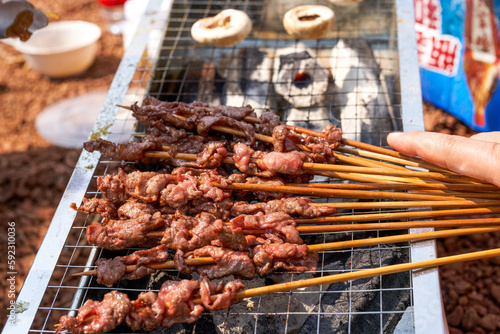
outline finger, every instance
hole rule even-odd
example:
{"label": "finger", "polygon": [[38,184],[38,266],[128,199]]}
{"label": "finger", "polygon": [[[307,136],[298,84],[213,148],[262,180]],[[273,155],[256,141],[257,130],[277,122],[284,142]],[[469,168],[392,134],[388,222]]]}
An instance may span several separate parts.
{"label": "finger", "polygon": [[500,187],[500,144],[496,142],[480,140],[429,132],[415,131],[413,132],[399,134],[389,134],[388,139],[389,145],[403,154],[410,156],[418,156],[427,161],[449,169],[458,173],[493,183]]}
{"label": "finger", "polygon": [[474,135],[470,137],[472,139],[486,141],[500,143],[500,132],[496,131],[498,132],[489,132],[479,133]]}

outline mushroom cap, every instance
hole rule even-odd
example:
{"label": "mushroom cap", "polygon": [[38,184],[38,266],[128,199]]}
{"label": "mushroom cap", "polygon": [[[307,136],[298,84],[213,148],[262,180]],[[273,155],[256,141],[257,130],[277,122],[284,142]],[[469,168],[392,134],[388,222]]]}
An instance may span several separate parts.
{"label": "mushroom cap", "polygon": [[252,23],[248,15],[244,12],[240,10],[231,9],[227,9],[222,11],[214,17],[209,17],[203,18],[195,22],[191,28],[191,35],[195,41],[201,44],[220,46],[224,47],[233,46],[245,39],[250,33],[252,29]]}
{"label": "mushroom cap", "polygon": [[363,1],[364,0],[330,0],[328,1],[334,5],[341,6],[351,6],[359,3]]}
{"label": "mushroom cap", "polygon": [[288,34],[298,39],[309,40],[315,40],[323,37],[333,28],[335,21],[334,11],[325,6],[317,5],[302,5],[294,8],[285,13],[283,20],[284,27]]}

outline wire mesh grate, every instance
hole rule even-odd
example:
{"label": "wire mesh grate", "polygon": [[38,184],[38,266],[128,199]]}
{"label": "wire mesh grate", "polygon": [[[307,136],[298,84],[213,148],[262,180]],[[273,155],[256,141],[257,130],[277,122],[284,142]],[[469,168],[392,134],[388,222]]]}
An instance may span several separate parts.
{"label": "wire mesh grate", "polygon": [[[386,134],[402,128],[395,4],[390,0],[367,1],[352,7],[333,7],[326,1],[320,3],[334,8],[337,19],[334,31],[325,40],[297,42],[291,39],[282,28],[281,19],[287,10],[305,2],[287,1],[179,1],[173,1],[168,24],[162,32],[161,48],[143,57],[130,85],[125,104],[140,101],[148,94],[161,100],[188,102],[198,101],[237,106],[252,105],[258,114],[269,107],[289,124],[315,129],[331,124],[342,128],[345,137],[386,147]],[[159,328],[152,333],[266,333],[321,333],[325,332],[346,333],[393,333],[403,313],[413,304],[411,273],[400,273],[251,298],[226,310],[206,313],[194,324],[176,325],[169,329]],[[139,248],[116,252],[104,251],[88,245],[84,229],[99,217],[78,213],[75,219],[30,331],[34,333],[54,333],[59,317],[66,314],[74,315],[76,310],[87,299],[101,300],[104,294],[112,290],[126,292],[132,299],[145,290],[157,291],[165,279],[189,278],[172,270],[166,270],[135,281],[121,281],[111,289],[98,285],[93,277],[75,278],[71,274],[95,267],[95,259],[129,254]],[[278,272],[246,282],[247,288],[409,262],[409,243],[401,243],[321,252],[317,271],[304,273]],[[254,25],[251,36],[235,47],[219,48],[196,45],[190,35],[190,27],[199,18],[215,15],[225,8],[240,9],[248,13]],[[303,234],[304,242],[308,244],[382,236],[408,232],[399,230]],[[126,142],[140,131],[129,112],[121,109],[107,139],[116,142]],[[86,192],[86,198],[100,197],[96,184],[96,177],[117,171],[122,162],[101,158]],[[391,211],[386,209],[367,210],[338,210],[347,215]],[[120,325],[111,333],[133,333],[124,325]],[[318,176],[316,182],[343,182],[335,179]],[[304,72],[303,79],[283,73],[284,69],[295,74]],[[315,201],[342,201],[338,199],[314,198]]]}

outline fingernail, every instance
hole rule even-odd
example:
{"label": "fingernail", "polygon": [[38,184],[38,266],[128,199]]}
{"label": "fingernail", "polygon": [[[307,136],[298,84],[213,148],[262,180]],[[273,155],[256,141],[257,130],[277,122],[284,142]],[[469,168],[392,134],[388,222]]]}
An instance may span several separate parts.
{"label": "fingernail", "polygon": [[388,137],[395,138],[399,137],[400,136],[404,133],[402,132],[391,132],[393,133],[389,133],[388,136]]}

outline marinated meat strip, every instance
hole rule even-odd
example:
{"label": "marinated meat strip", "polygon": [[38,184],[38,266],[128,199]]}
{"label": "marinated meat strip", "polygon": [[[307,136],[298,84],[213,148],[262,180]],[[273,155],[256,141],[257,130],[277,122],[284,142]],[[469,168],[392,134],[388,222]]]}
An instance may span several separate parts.
{"label": "marinated meat strip", "polygon": [[[101,302],[91,300],[87,300],[79,310],[77,317],[67,316],[62,316],[59,321],[60,326],[56,330],[56,334],[65,331],[69,331],[74,334],[101,333],[109,331],[113,329],[122,322],[130,311],[130,300],[126,294],[115,291],[111,291],[105,295]],[[89,322],[85,319],[93,315],[95,317]]]}
{"label": "marinated meat strip", "polygon": [[249,256],[248,252],[236,251],[231,249],[220,247],[210,246],[206,246],[195,250],[186,254],[186,258],[195,258],[207,256],[211,256],[214,260],[216,264],[196,266],[186,266],[184,260],[184,253],[181,251],[177,251],[174,260],[178,270],[183,273],[190,274],[195,271],[201,276],[205,276],[209,279],[216,279],[231,275],[248,279],[252,279],[255,275],[255,267],[252,260]]}
{"label": "marinated meat strip", "polygon": [[162,319],[160,314],[156,313],[154,308],[153,308],[157,299],[157,295],[154,292],[150,291],[148,292],[141,292],[137,299],[130,302],[130,310],[125,319],[126,324],[134,331],[141,329],[152,331],[160,324]]}
{"label": "marinated meat strip", "polygon": [[104,156],[120,160],[132,161],[141,160],[144,156],[144,151],[161,149],[161,144],[153,138],[146,138],[140,142],[132,142],[125,144],[116,144],[106,140],[100,139],[85,142],[83,145],[84,149],[90,152],[99,151]]}
{"label": "marinated meat strip", "polygon": [[289,215],[281,212],[277,212],[264,215],[261,212],[254,215],[242,215],[235,218],[230,221],[231,227],[234,229],[239,228],[247,230],[265,230],[270,234],[274,234],[274,230],[285,237],[286,242],[292,243],[301,244],[302,240],[299,233],[295,227],[296,223]]}
{"label": "marinated meat strip", "polygon": [[[248,146],[240,143],[234,146],[234,154],[233,159],[237,168],[244,173],[257,176],[270,177],[282,173],[280,174],[298,175],[303,173],[302,167],[307,154],[302,152],[294,151],[284,153],[276,152],[264,153],[255,151]],[[258,159],[257,162],[252,162],[252,159]]]}
{"label": "marinated meat strip", "polygon": [[273,135],[273,129],[277,127],[282,124],[281,123],[279,116],[273,113],[272,111],[267,110],[265,111],[264,111],[260,117],[259,132],[260,133],[264,135],[271,136]]}
{"label": "marinated meat strip", "polygon": [[119,257],[112,259],[106,259],[102,258],[97,260],[94,264],[98,267],[96,269],[97,283],[103,285],[110,287],[117,282],[125,275],[126,271],[126,266]]}
{"label": "marinated meat strip", "polygon": [[95,213],[100,215],[107,220],[112,219],[117,217],[117,213],[116,206],[112,203],[106,199],[102,199],[94,198],[90,199],[84,198],[82,200],[83,204],[79,207],[76,206],[76,203],[72,203],[71,206],[75,211],[83,212],[88,214]]}
{"label": "marinated meat strip", "polygon": [[[234,303],[234,299],[238,291],[244,289],[245,285],[238,279],[230,281],[223,286],[221,281],[218,285],[213,282],[209,282],[206,277],[201,277],[200,288],[201,299],[204,307],[212,311],[216,310],[220,310],[227,309]],[[216,300],[212,304],[211,299],[211,295],[216,293],[220,293]]]}
{"label": "marinated meat strip", "polygon": [[322,134],[326,140],[326,141],[330,143],[330,148],[334,150],[335,149],[342,144],[342,134],[343,136],[342,130],[338,128],[333,125],[328,125],[322,130]]}
{"label": "marinated meat strip", "polygon": [[[245,240],[241,230],[232,230],[221,221],[223,220],[217,219],[214,215],[203,212],[195,217],[182,216],[172,222],[170,227],[165,230],[161,243],[166,245],[168,248],[177,250],[188,251],[203,247],[209,245],[214,241],[219,240],[219,236],[222,232],[232,234],[231,239]],[[227,244],[223,244],[223,246],[236,246],[236,249],[247,249],[248,245],[245,243],[234,244],[232,241]]]}
{"label": "marinated meat strip", "polygon": [[177,179],[176,177],[170,174],[161,174],[153,172],[140,172],[138,171],[127,174],[120,170],[120,177],[123,183],[125,190],[128,195],[142,200],[146,202],[154,202],[158,201],[160,194],[168,185],[173,184]]}
{"label": "marinated meat strip", "polygon": [[202,152],[197,155],[196,160],[197,165],[202,168],[216,168],[220,166],[227,154],[227,150],[224,142],[211,142],[205,146]]}
{"label": "marinated meat strip", "polygon": [[276,152],[271,152],[263,155],[261,159],[259,160],[258,165],[263,171],[267,171],[271,173],[271,175],[281,174],[296,175],[302,174],[303,172],[302,166],[306,157],[305,153],[297,151],[293,151],[284,153]]}
{"label": "marinated meat strip", "polygon": [[336,208],[325,206],[312,206],[313,201],[311,199],[303,197],[294,197],[290,198],[287,198],[272,200],[266,203],[265,202],[261,202],[253,204],[249,204],[245,202],[238,202],[234,204],[231,210],[231,216],[248,215],[253,215],[259,213],[267,214],[277,212],[282,212],[291,216],[294,215],[307,218],[313,218],[325,215],[331,215],[337,213]]}
{"label": "marinated meat strip", "polygon": [[135,219],[145,214],[153,215],[157,210],[147,203],[143,203],[135,199],[132,199],[127,201],[118,208],[117,212],[119,219]]}
{"label": "marinated meat strip", "polygon": [[177,184],[170,184],[160,191],[161,196],[159,201],[160,205],[165,206],[169,206],[172,208],[177,208],[188,203],[191,199],[200,198],[204,193],[198,189],[198,181],[194,176],[178,174],[177,178],[178,182]]}
{"label": "marinated meat strip", "polygon": [[160,212],[155,212],[153,215],[149,214],[144,214],[135,219],[115,220],[111,220],[105,225],[95,222],[87,227],[87,240],[90,245],[94,245],[109,250],[119,250],[142,244],[147,240],[146,235],[148,232],[159,228],[165,225],[165,221],[162,217]]}
{"label": "marinated meat strip", "polygon": [[102,194],[109,202],[119,204],[125,202],[129,197],[126,191],[120,175],[114,174],[107,174],[97,178],[97,186],[99,190]]}
{"label": "marinated meat strip", "polygon": [[230,219],[231,215],[230,211],[232,207],[234,202],[232,198],[226,198],[221,201],[217,202],[213,201],[214,200],[206,199],[202,198],[202,199],[193,200],[187,211],[188,214],[196,214],[200,212],[204,212],[212,214],[217,218],[226,221]]}
{"label": "marinated meat strip", "polygon": [[281,268],[292,271],[296,271],[303,272],[308,270],[313,271],[317,270],[317,265],[319,258],[318,254],[314,252],[308,252],[307,245],[302,244],[302,245],[287,243],[279,244],[258,245],[252,249],[253,257],[253,261],[258,271],[259,275],[263,276]]}
{"label": "marinated meat strip", "polygon": [[164,122],[158,120],[151,122],[144,116],[138,118],[139,121],[148,127],[147,129],[147,133],[153,136],[160,144],[165,145],[170,145],[185,142],[188,138],[193,136],[188,135],[184,129],[178,129],[168,125],[164,124]]}
{"label": "marinated meat strip", "polygon": [[162,320],[160,324],[164,327],[170,327],[177,323],[191,323],[196,321],[204,310],[203,306],[193,304],[192,299],[199,288],[199,281],[183,280],[181,281],[168,281],[164,282],[158,293],[158,296],[153,308],[159,315]]}
{"label": "marinated meat strip", "polygon": [[279,125],[274,128],[272,133],[273,143],[274,150],[277,152],[285,152],[290,151],[297,150],[297,147],[293,142],[288,136],[289,131],[286,126],[285,124],[280,124],[282,125]]}
{"label": "marinated meat strip", "polygon": [[207,135],[211,127],[217,125],[222,126],[226,126],[231,128],[238,129],[244,132],[248,140],[249,145],[252,146],[255,144],[255,130],[253,126],[247,123],[242,121],[238,121],[233,118],[228,117],[224,116],[208,116],[201,118],[197,126],[197,133],[201,135]]}
{"label": "marinated meat strip", "polygon": [[[97,283],[110,287],[121,279],[130,280],[136,280],[157,271],[147,266],[152,264],[166,262],[168,258],[168,249],[166,249],[165,245],[160,245],[150,249],[137,251],[125,256],[121,256],[110,259],[106,259],[102,258],[96,261],[97,271]],[[136,267],[133,271],[126,275],[125,274],[127,265],[132,265],[133,263]]]}

